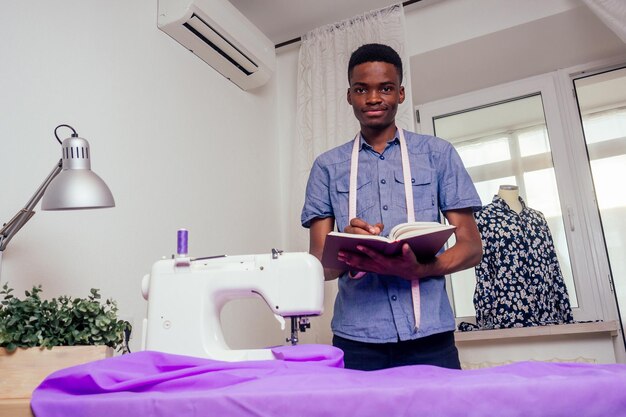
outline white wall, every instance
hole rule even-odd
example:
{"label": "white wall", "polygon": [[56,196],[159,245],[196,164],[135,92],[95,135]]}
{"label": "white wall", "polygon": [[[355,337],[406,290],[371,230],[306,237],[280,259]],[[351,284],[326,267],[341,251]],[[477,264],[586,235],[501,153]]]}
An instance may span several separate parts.
{"label": "white wall", "polygon": [[[413,90],[413,104],[417,105],[455,96],[462,94],[585,63],[602,60],[626,53],[626,44],[586,6],[579,0],[544,1],[540,3],[536,0],[520,1],[496,1],[486,0],[469,3],[456,0],[448,0],[434,4],[439,7],[425,6],[412,12],[413,19],[407,30],[414,53],[411,57],[411,82]],[[437,30],[436,22],[449,21],[445,31]],[[436,39],[429,43],[431,33],[438,33]]]}
{"label": "white wall", "polygon": [[510,28],[569,10],[582,5],[582,0],[440,0],[433,2],[418,3],[414,6],[407,6],[406,11],[407,45],[407,55],[411,56],[416,55]]}
{"label": "white wall", "polygon": [[[65,212],[38,212],[9,245],[3,256],[1,282],[8,282],[19,294],[36,284],[42,284],[47,298],[63,294],[86,297],[91,287],[100,288],[103,296],[117,299],[122,317],[132,319],[136,328],[132,347],[137,350],[146,306],[140,292],[140,282],[155,260],[176,250],[176,229],[189,228],[191,255],[267,253],[273,247],[281,247],[281,229],[284,219],[280,217],[279,159],[275,125],[275,81],[255,92],[244,92],[156,28],[156,1],[35,0],[26,2],[4,2],[0,20],[0,161],[0,221],[8,221],[25,203],[61,155],[52,129],[63,122],[72,125],[91,145],[93,170],[109,184],[118,205],[112,209]],[[239,313],[231,308],[223,316],[234,344],[278,344],[273,317],[255,322],[258,306],[251,305]],[[251,329],[240,324],[248,319],[256,324]]]}

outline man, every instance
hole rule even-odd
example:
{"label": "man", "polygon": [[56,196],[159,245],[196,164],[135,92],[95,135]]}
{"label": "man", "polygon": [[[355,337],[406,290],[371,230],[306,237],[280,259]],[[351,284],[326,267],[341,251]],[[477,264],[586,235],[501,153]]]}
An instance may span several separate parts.
{"label": "man", "polygon": [[[482,248],[473,213],[482,205],[471,180],[454,148],[443,140],[397,129],[395,123],[396,107],[406,99],[402,82],[402,62],[397,53],[386,45],[368,44],[360,47],[352,54],[349,63],[347,100],[360,124],[360,132],[354,140],[320,155],[311,169],[302,216],[302,225],[310,229],[310,253],[321,259],[325,238],[336,223],[338,229],[350,233],[387,235],[393,226],[413,218],[418,221],[439,221],[440,210],[451,225],[455,225],[456,244],[428,263],[420,263],[407,244],[399,256],[389,257],[360,246],[360,253],[340,253],[338,257],[350,267],[349,271],[324,270],[327,281],[339,277],[339,288],[332,321],[333,345],[344,350],[344,361],[347,368],[369,370],[416,364],[426,364],[461,369],[454,341],[455,322],[445,289],[444,275],[474,266],[480,261]],[[357,170],[356,181],[350,179],[351,170]],[[356,204],[350,204],[350,194],[356,194]],[[407,157],[402,163],[403,148]],[[412,286],[418,294],[412,297]]]}

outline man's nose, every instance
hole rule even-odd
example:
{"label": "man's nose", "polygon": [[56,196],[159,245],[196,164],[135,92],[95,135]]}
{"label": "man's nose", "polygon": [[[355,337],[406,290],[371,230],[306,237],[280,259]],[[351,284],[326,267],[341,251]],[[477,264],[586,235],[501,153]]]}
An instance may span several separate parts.
{"label": "man's nose", "polygon": [[366,99],[368,103],[377,103],[381,101],[381,97],[379,91],[375,90],[369,90]]}

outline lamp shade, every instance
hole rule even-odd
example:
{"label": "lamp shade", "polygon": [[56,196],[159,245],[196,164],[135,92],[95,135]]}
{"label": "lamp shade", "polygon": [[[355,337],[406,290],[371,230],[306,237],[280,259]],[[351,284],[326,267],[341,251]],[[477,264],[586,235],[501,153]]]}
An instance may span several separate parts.
{"label": "lamp shade", "polygon": [[90,152],[88,141],[74,134],[62,142],[62,170],[59,174],[48,186],[43,197],[41,206],[43,210],[61,210],[103,208],[116,206],[113,196],[106,184],[98,175],[91,171]]}

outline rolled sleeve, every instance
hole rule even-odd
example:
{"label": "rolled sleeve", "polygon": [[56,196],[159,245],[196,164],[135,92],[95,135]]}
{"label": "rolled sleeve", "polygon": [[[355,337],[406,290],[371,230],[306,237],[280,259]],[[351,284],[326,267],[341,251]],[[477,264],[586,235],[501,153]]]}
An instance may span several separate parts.
{"label": "rolled sleeve", "polygon": [[441,177],[439,180],[440,211],[444,212],[450,210],[466,208],[472,208],[473,212],[482,209],[482,204],[472,180],[464,166],[462,161],[458,153],[451,144],[447,144],[445,150],[442,154],[439,162],[440,166],[439,172]]}
{"label": "rolled sleeve", "polygon": [[303,227],[309,228],[312,220],[320,218],[334,217],[334,213],[332,208],[329,190],[329,175],[328,170],[323,167],[318,158],[314,163],[311,170],[307,184],[304,204],[301,215],[301,222]]}

